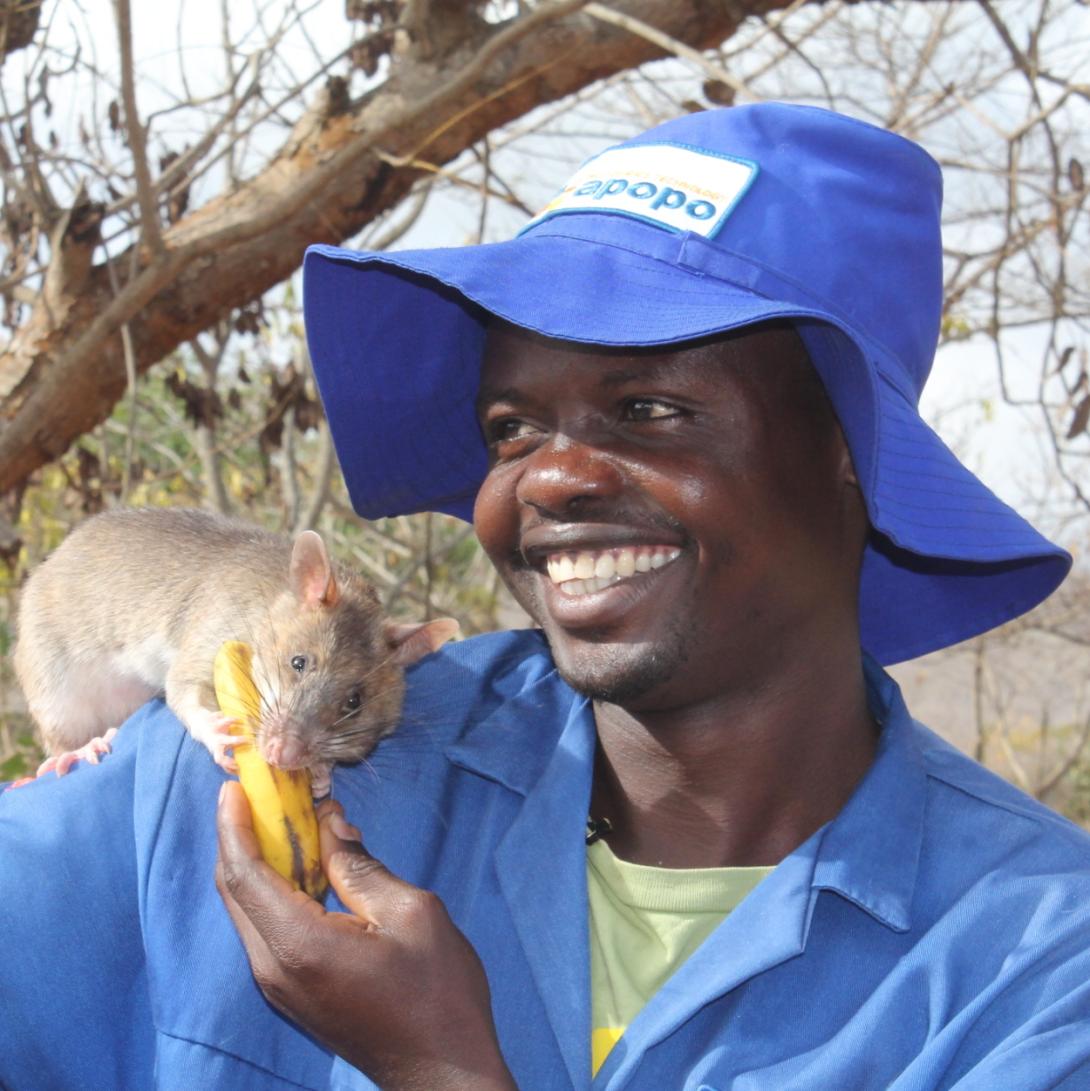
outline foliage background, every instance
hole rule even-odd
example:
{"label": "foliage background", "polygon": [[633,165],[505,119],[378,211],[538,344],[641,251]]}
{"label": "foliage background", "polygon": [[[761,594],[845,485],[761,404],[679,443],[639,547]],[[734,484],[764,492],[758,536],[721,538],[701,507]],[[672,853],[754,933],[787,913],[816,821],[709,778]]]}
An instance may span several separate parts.
{"label": "foliage background", "polygon": [[895,0],[891,3],[616,0],[612,3],[490,0],[180,0],[133,12],[127,0],[0,0],[1,301],[0,410],[0,778],[27,772],[39,756],[12,677],[10,656],[19,583],[82,517],[117,503],[206,505],[288,531],[314,526],[374,580],[397,617],[458,616],[466,634],[522,622],[462,523],[425,515],[366,524],[351,514],[313,387],[299,318],[297,268],[303,244],[323,238],[372,249],[485,241],[512,235],[585,155],[677,113],[775,97],[829,106],[917,138],[944,164],[947,302],[931,416],[947,439],[999,491],[1077,554],[1076,576],[1051,604],[1001,631],[897,671],[914,707],[963,747],[1079,821],[1090,820],[1090,777],[1085,555],[1090,411],[1086,325],[1090,306],[1090,222],[1086,173],[1090,87],[1087,8],[1080,0]]}

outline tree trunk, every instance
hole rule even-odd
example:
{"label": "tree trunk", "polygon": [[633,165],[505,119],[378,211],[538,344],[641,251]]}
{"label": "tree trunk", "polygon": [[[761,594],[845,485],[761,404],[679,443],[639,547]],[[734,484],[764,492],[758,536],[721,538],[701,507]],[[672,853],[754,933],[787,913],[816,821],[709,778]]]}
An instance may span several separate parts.
{"label": "tree trunk", "polygon": [[0,0],[0,64],[11,53],[24,48],[30,44],[38,28],[41,14],[42,0]]}

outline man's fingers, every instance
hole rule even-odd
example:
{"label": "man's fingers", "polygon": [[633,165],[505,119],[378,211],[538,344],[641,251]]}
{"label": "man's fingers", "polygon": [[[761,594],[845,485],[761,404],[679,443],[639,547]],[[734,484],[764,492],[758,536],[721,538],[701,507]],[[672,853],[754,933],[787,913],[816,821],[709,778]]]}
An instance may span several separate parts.
{"label": "man's fingers", "polygon": [[237,836],[248,855],[261,858],[253,828],[252,811],[240,783],[236,781],[225,781],[222,786],[218,807],[217,823],[222,851],[225,832],[231,832]]}
{"label": "man's fingers", "polygon": [[248,934],[254,929],[275,948],[291,930],[303,927],[313,916],[325,912],[309,896],[292,888],[291,884],[264,862],[253,827],[250,807],[240,785],[233,780],[224,783],[217,812],[219,855],[217,867],[217,886],[249,950]]}
{"label": "man's fingers", "polygon": [[272,957],[269,947],[247,915],[235,900],[221,878],[222,869],[217,866],[217,888],[242,942],[252,965],[256,965]]}
{"label": "man's fingers", "polygon": [[368,853],[361,843],[359,830],[347,823],[337,801],[325,800],[317,808],[322,865],[339,899],[351,912],[368,924],[381,925],[384,913],[396,901],[420,892],[391,873]]}
{"label": "man's fingers", "polygon": [[225,782],[222,788],[217,815],[219,850],[216,869],[216,886],[247,952],[251,965],[255,967],[269,964],[272,959],[269,947],[247,914],[235,899],[233,892],[247,863],[261,860],[259,847],[253,828],[251,810],[238,782]]}
{"label": "man's fingers", "polygon": [[320,826],[320,832],[328,828],[340,839],[350,842],[360,842],[362,837],[359,829],[349,823],[345,817],[342,805],[337,801],[331,798],[325,798],[316,804],[316,813]]}

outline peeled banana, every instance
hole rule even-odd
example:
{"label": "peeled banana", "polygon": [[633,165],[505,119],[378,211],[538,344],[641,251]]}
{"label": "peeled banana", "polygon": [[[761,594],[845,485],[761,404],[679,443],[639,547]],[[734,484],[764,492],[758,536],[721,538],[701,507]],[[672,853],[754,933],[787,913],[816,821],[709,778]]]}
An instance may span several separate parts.
{"label": "peeled banana", "polygon": [[222,712],[240,721],[243,743],[234,749],[234,755],[239,767],[239,778],[251,808],[255,832],[264,860],[297,888],[320,900],[326,890],[327,882],[320,864],[318,824],[312,798],[309,772],[304,769],[288,770],[269,765],[261,755],[255,740],[255,731],[260,715],[260,699],[251,677],[251,649],[246,643],[231,641],[220,646],[214,661],[213,678],[216,697]]}

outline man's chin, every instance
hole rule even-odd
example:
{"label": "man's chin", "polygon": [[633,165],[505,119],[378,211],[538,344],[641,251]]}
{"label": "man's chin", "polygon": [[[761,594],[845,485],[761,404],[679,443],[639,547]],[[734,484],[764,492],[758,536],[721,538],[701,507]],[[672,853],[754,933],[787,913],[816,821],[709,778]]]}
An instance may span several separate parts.
{"label": "man's chin", "polygon": [[626,707],[639,703],[646,696],[673,676],[678,665],[677,656],[666,656],[655,650],[641,649],[638,654],[633,654],[632,646],[620,646],[623,651],[598,646],[591,655],[565,654],[554,649],[554,657],[559,675],[572,689],[591,700]]}

